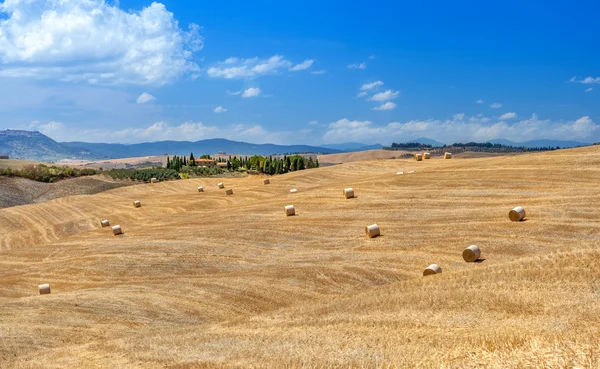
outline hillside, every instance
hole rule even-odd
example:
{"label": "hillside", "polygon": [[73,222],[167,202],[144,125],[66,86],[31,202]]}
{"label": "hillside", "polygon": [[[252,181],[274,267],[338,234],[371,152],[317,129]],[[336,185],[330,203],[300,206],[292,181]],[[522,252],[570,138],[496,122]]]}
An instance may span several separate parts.
{"label": "hillside", "polygon": [[[270,185],[262,185],[262,178],[252,177],[225,180],[225,186],[235,192],[228,197],[215,185],[223,179],[203,179],[131,186],[88,196],[72,196],[43,203],[0,210],[0,367],[160,368],[225,367],[245,368],[304,367],[515,368],[538,367],[592,368],[600,366],[600,248],[600,146],[506,157],[417,161],[411,160],[361,161],[272,177]],[[460,252],[471,243],[482,247],[482,263],[464,263]],[[526,222],[510,223],[507,212],[516,205],[526,206]],[[124,235],[116,237],[98,224],[104,218],[123,227]],[[381,227],[382,237],[366,239],[363,228],[375,222]],[[442,266],[443,274],[422,278],[423,269],[434,262]],[[39,283],[51,283],[52,295],[38,295]],[[284,217],[283,206],[294,203],[298,216]],[[341,194],[343,188],[354,187],[357,198],[345,200]],[[136,210],[130,203],[139,199],[144,206]],[[195,190],[200,184],[206,188],[203,194]]]}
{"label": "hillside", "polygon": [[84,149],[74,149],[63,145],[55,141],[39,132],[34,132],[18,130],[4,130],[0,132],[0,153],[8,154],[13,159],[18,159],[38,161],[53,161],[68,158],[95,159],[102,157],[99,155]]}

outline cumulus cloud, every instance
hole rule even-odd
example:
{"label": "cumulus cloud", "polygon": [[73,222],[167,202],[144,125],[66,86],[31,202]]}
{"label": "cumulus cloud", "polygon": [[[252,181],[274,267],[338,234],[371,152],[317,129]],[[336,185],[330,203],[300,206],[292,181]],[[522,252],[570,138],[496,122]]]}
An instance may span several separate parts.
{"label": "cumulus cloud", "polygon": [[586,77],[580,80],[579,81],[576,77],[572,77],[570,80],[570,82],[576,83],[587,84],[600,84],[600,77],[595,77],[597,78],[591,77]]}
{"label": "cumulus cloud", "polygon": [[367,67],[367,63],[363,62],[359,64],[351,64],[346,67],[349,69],[366,69]]}
{"label": "cumulus cloud", "polygon": [[200,69],[194,61],[194,52],[203,48],[203,38],[199,35],[200,27],[191,23],[187,32],[180,29],[177,21],[163,4],[155,2],[139,11],[127,12],[102,0],[42,0],[35,1],[7,0],[0,4],[0,76],[11,77],[49,78],[65,81],[84,81],[94,84],[135,84],[139,85],[150,84],[161,85],[172,82],[186,74],[196,77]]}
{"label": "cumulus cloud", "polygon": [[513,112],[509,112],[500,116],[499,119],[503,120],[512,119],[516,118],[517,114]]}
{"label": "cumulus cloud", "polygon": [[483,104],[486,102],[484,100],[480,99],[475,102],[478,104]]}
{"label": "cumulus cloud", "polygon": [[136,100],[138,104],[143,104],[154,101],[157,99],[152,95],[148,93],[144,92]]}
{"label": "cumulus cloud", "polygon": [[381,102],[394,99],[399,95],[399,91],[387,90],[386,91],[378,93],[372,96],[369,100],[374,101],[381,101]]}
{"label": "cumulus cloud", "polygon": [[310,68],[314,62],[313,60],[306,60],[302,63],[296,65],[279,55],[275,55],[267,59],[259,59],[258,57],[246,59],[234,57],[231,57],[222,62],[218,63],[207,70],[208,76],[218,78],[232,79],[247,78],[252,78],[267,75],[276,75],[281,73],[282,69],[287,69],[291,71],[298,71]]}
{"label": "cumulus cloud", "polygon": [[290,71],[299,71],[308,69],[314,64],[314,60],[308,59],[301,63],[296,65],[290,68]]}
{"label": "cumulus cloud", "polygon": [[593,88],[589,87],[591,88],[587,88],[585,91],[585,92],[589,92],[593,91]]}
{"label": "cumulus cloud", "polygon": [[382,111],[393,110],[396,106],[396,104],[392,102],[387,102],[377,107],[372,108],[372,110]]}
{"label": "cumulus cloud", "polygon": [[357,96],[357,97],[361,98],[359,97],[364,97],[368,95],[369,94],[365,91],[362,91],[358,93]]}
{"label": "cumulus cloud", "polygon": [[261,92],[260,88],[247,88],[242,95],[243,98],[247,98],[259,96],[261,93]]}
{"label": "cumulus cloud", "polygon": [[502,104],[500,103],[494,103],[490,105],[491,108],[496,109],[501,108],[502,106]]}
{"label": "cumulus cloud", "polygon": [[394,122],[381,126],[374,125],[371,121],[353,121],[345,118],[329,124],[328,129],[323,136],[323,142],[334,143],[357,141],[369,143],[382,142],[386,143],[407,141],[424,135],[442,142],[448,143],[474,141],[481,142],[497,138],[504,138],[519,142],[535,139],[545,139],[578,140],[586,142],[597,140],[600,130],[600,126],[587,116],[582,117],[574,121],[561,121],[541,120],[535,114],[530,118],[509,123],[481,116],[468,117],[463,114],[456,114],[452,119],[444,120],[414,120],[406,122]]}
{"label": "cumulus cloud", "polygon": [[360,89],[363,91],[371,90],[371,89],[380,87],[381,86],[384,84],[382,81],[374,81],[376,82],[367,83],[363,84]]}
{"label": "cumulus cloud", "polygon": [[223,113],[227,111],[227,109],[222,107],[223,106],[219,106],[214,109],[215,114],[216,113]]}

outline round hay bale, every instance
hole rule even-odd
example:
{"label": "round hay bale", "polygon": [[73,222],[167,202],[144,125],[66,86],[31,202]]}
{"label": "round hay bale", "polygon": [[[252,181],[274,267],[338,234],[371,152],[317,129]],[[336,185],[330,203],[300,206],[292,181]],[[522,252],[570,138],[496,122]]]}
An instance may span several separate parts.
{"label": "round hay bale", "polygon": [[103,227],[107,227],[110,226],[110,222],[107,220],[102,220],[101,222],[101,226]]}
{"label": "round hay bale", "polygon": [[233,194],[233,190],[231,189],[227,189],[226,191],[226,195],[231,195]]}
{"label": "round hay bale", "polygon": [[120,225],[116,225],[112,227],[113,234],[116,236],[118,235],[122,235],[123,233],[122,229]]}
{"label": "round hay bale", "polygon": [[151,183],[157,183],[158,182],[157,178],[151,178]]}
{"label": "round hay bale", "polygon": [[353,198],[355,196],[353,188],[345,188],[343,192],[346,199]]}
{"label": "round hay bale", "polygon": [[518,222],[523,220],[524,219],[526,215],[525,210],[523,207],[519,206],[520,207],[516,207],[509,212],[509,219],[514,222]]}
{"label": "round hay bale", "polygon": [[448,152],[445,152],[444,157],[444,159],[451,159],[452,157],[452,153]]}
{"label": "round hay bale", "polygon": [[264,185],[266,185],[270,184],[270,180],[268,179],[264,179],[263,182]]}
{"label": "round hay bale", "polygon": [[429,152],[425,152],[421,155],[423,155],[423,159],[430,159],[431,157],[431,156]]}
{"label": "round hay bale", "polygon": [[292,189],[291,188],[290,193],[294,194],[297,193],[297,189]]}
{"label": "round hay bale", "polygon": [[219,183],[218,184],[218,188],[223,189],[224,188],[224,184],[221,182]]}
{"label": "round hay bale", "polygon": [[423,273],[423,276],[435,275],[436,274],[442,273],[442,270],[440,266],[436,264],[432,264],[426,268]]}
{"label": "round hay bale", "polygon": [[462,255],[463,259],[467,262],[473,262],[477,261],[480,257],[481,256],[481,252],[478,246],[474,245],[472,245],[463,250]]}
{"label": "round hay bale", "polygon": [[204,192],[203,186],[200,186],[197,188],[198,192]]}
{"label": "round hay bale", "polygon": [[396,175],[402,175],[405,173],[403,172],[397,172]]}
{"label": "round hay bale", "polygon": [[49,294],[51,293],[50,285],[48,284],[40,284],[39,287],[39,291],[40,295]]}
{"label": "round hay bale", "polygon": [[292,205],[288,205],[286,206],[285,207],[285,212],[286,216],[294,216],[296,214],[295,209],[296,208]]}
{"label": "round hay bale", "polygon": [[370,238],[374,238],[380,236],[380,229],[378,225],[377,224],[373,224],[366,227],[365,226],[365,231],[366,235]]}
{"label": "round hay bale", "polygon": [[141,207],[141,202],[137,200],[133,202],[134,207],[138,208]]}
{"label": "round hay bale", "polygon": [[411,171],[409,171],[408,174],[411,174],[416,172],[413,170]]}
{"label": "round hay bale", "polygon": [[423,158],[422,154],[415,154],[414,157],[416,160],[417,161],[422,161],[423,159]]}

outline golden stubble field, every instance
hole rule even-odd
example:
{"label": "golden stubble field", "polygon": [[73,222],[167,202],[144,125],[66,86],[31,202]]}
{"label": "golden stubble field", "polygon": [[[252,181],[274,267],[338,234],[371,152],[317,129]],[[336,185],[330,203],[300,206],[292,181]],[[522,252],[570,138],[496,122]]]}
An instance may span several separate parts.
{"label": "golden stubble field", "polygon": [[[0,210],[0,367],[31,368],[47,367],[92,368],[158,367],[181,368],[209,367],[312,368],[342,367],[505,368],[600,368],[600,146],[518,156],[475,159],[390,160],[358,162],[272,177],[270,185],[262,185],[262,178],[253,177],[223,180],[235,193],[229,197],[215,185],[224,179],[203,179],[131,186],[89,196],[74,196],[43,203]],[[460,251],[473,243],[481,247],[483,263],[464,263]],[[519,204],[527,208],[527,221],[517,223],[509,222],[508,211]],[[117,237],[98,223],[104,218],[122,226],[125,234]],[[367,239],[363,227],[374,223],[381,227],[382,237]],[[422,278],[423,269],[434,262],[442,266],[443,274]],[[345,200],[341,193],[344,187],[354,187],[357,198]],[[51,295],[39,295],[37,288],[40,283],[51,283]],[[298,216],[284,217],[284,205],[295,204]],[[144,206],[135,210],[131,201],[140,200]],[[205,193],[196,192],[197,185],[204,185]]]}

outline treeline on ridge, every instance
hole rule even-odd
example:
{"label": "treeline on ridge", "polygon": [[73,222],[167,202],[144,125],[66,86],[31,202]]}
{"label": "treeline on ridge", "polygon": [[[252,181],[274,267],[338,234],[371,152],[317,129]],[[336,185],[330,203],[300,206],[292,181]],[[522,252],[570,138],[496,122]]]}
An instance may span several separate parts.
{"label": "treeline on ridge", "polygon": [[487,142],[483,143],[471,142],[466,143],[455,143],[451,145],[436,146],[436,147],[429,144],[413,143],[392,143],[391,147],[386,147],[387,150],[396,150],[417,151],[426,150],[433,154],[440,154],[446,151],[450,151],[456,153],[469,151],[474,152],[510,153],[519,152],[525,152],[548,151],[560,149],[560,147],[536,147],[514,146],[510,146],[494,143]]}

